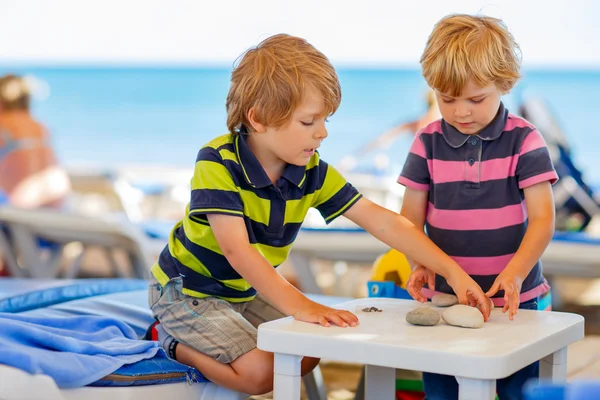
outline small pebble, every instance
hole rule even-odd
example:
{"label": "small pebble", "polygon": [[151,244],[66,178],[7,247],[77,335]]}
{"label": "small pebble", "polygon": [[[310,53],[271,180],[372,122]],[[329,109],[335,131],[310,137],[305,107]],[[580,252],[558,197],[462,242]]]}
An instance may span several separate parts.
{"label": "small pebble", "polygon": [[414,325],[428,326],[432,326],[438,324],[440,320],[440,313],[434,309],[429,307],[421,307],[407,313],[406,317],[406,321]]}
{"label": "small pebble", "polygon": [[457,296],[450,294],[437,294],[432,297],[432,304],[442,307],[448,307],[453,305],[458,304],[458,300]]}
{"label": "small pebble", "polygon": [[384,311],[375,307],[369,307],[361,309],[363,310],[361,311],[365,312],[381,312]]}
{"label": "small pebble", "polygon": [[482,313],[477,308],[464,305],[454,305],[444,311],[442,315],[443,320],[450,325],[468,328],[480,328],[484,325],[484,321]]}

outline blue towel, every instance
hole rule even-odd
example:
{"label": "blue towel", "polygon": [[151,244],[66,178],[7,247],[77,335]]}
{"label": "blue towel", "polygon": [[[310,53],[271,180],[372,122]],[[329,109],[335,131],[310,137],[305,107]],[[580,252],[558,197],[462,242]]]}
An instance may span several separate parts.
{"label": "blue towel", "polygon": [[119,369],[123,365],[154,357],[160,349],[158,342],[137,340],[134,330],[126,324],[113,318],[90,316],[62,317],[34,317],[12,314],[0,313],[0,364],[4,364],[24,370],[32,374],[46,374],[53,378],[60,388],[73,388],[88,385]]}

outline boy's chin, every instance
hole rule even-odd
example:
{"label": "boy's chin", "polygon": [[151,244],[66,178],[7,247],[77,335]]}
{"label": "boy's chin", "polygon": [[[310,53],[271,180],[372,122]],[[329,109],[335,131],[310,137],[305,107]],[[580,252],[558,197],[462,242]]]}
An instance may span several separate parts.
{"label": "boy's chin", "polygon": [[467,135],[473,135],[479,133],[480,129],[475,127],[469,127],[465,128],[459,127],[454,127],[461,133]]}
{"label": "boy's chin", "polygon": [[310,159],[311,158],[307,158],[305,159],[296,159],[292,161],[288,161],[288,165],[289,164],[297,166],[304,167],[309,163]]}

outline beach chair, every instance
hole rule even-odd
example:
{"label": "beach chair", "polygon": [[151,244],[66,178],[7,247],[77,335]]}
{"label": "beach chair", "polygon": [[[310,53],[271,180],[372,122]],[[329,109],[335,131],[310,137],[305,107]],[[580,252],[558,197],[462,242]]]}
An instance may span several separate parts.
{"label": "beach chair", "polygon": [[[69,265],[64,266],[63,277],[72,278],[77,276],[85,252],[93,247],[102,249],[116,276],[124,275],[115,258],[115,252],[120,251],[125,254],[131,266],[133,277],[146,278],[149,269],[166,243],[166,238],[152,238],[145,234],[142,226],[131,223],[128,219],[115,216],[102,218],[81,216],[72,213],[43,209],[25,210],[3,205],[0,209],[0,224],[3,228],[0,232],[0,249],[10,274],[15,277],[46,278],[56,278],[59,274],[65,246],[71,243],[80,243],[81,250]],[[40,239],[52,243],[50,250],[39,245]]]}
{"label": "beach chair", "polygon": [[[147,281],[139,279],[90,279],[62,280],[3,278],[0,282],[0,312],[21,314],[32,317],[64,317],[84,315],[115,318],[129,325],[140,338],[148,327],[154,320],[147,304]],[[207,381],[201,377],[191,382],[176,373],[165,376],[164,371],[152,371],[152,363],[145,363],[144,368],[133,365],[125,366],[90,386],[71,389],[59,388],[50,376],[42,374],[32,375],[22,370],[0,364],[0,398],[13,400],[26,399],[65,400],[78,399],[97,400],[109,398],[113,400],[161,400],[168,398],[183,400],[235,400],[248,398],[246,394],[229,390]],[[309,400],[327,400],[321,373],[318,367],[312,373],[304,377],[305,388]],[[332,301],[344,301],[324,296],[314,296],[313,300],[331,305]],[[175,371],[182,370],[176,366],[167,366]]]}

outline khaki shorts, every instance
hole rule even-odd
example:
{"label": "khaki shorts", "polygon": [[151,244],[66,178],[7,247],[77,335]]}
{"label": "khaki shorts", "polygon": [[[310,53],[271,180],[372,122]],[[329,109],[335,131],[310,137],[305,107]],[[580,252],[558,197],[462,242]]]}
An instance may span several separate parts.
{"label": "khaki shorts", "polygon": [[259,294],[252,301],[240,303],[232,303],[215,297],[197,298],[182,294],[182,278],[171,279],[164,288],[151,275],[149,289],[149,304],[154,316],[159,320],[165,331],[177,340],[209,356],[222,363],[228,364],[257,347],[257,327],[262,323],[281,318],[286,316]]}

